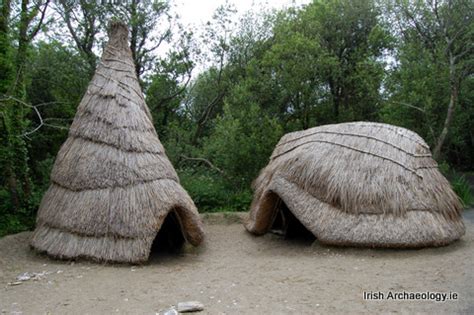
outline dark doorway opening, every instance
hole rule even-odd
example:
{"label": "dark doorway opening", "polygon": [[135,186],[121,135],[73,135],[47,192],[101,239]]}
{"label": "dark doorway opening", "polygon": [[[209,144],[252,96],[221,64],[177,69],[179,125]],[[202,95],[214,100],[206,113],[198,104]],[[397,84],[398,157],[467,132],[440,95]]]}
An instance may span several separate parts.
{"label": "dark doorway opening", "polygon": [[271,232],[279,235],[283,235],[286,239],[291,239],[307,241],[314,241],[316,238],[313,233],[308,230],[294,215],[289,209],[284,202],[280,199],[276,205],[277,211],[276,215],[270,230]]}
{"label": "dark doorway opening", "polygon": [[152,244],[151,253],[175,253],[179,252],[183,247],[185,240],[180,221],[178,216],[174,210],[169,212],[164,221]]}

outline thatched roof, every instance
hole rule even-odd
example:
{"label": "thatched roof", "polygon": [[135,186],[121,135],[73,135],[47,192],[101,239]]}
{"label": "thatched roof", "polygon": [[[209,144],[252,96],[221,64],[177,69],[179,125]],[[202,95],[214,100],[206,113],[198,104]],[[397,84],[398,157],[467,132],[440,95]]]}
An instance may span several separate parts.
{"label": "thatched roof", "polygon": [[422,138],[415,133],[405,129],[385,124],[361,122],[323,126],[287,134],[278,143],[267,166],[263,169],[254,183],[255,194],[246,227],[251,233],[262,234],[270,230],[277,214],[284,204],[295,215],[297,219],[323,243],[343,245],[386,247],[415,247],[444,245],[460,238],[465,231],[461,215],[462,207],[458,198],[432,158],[428,146]]}
{"label": "thatched roof", "polygon": [[115,21],[110,27],[109,34],[110,38],[99,65],[80,104],[70,129],[68,138],[59,151],[51,175],[51,185],[42,200],[37,217],[37,226],[31,243],[34,248],[60,258],[85,257],[103,261],[138,262],[147,260],[154,238],[170,211],[178,217],[185,239],[197,246],[203,239],[202,225],[195,205],[184,189],[180,186],[178,176],[166,155],[152,123],[151,115],[143,97],[128,44],[128,31],[126,25]]}

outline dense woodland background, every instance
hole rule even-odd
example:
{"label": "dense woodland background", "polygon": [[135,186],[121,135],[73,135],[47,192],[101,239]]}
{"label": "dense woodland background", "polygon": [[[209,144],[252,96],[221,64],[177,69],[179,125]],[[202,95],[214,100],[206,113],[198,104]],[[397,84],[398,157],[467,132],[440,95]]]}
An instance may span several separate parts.
{"label": "dense woodland background", "polygon": [[106,38],[106,21],[114,17],[127,21],[131,31],[131,46],[138,74],[160,138],[182,181],[201,211],[246,211],[252,197],[251,182],[266,163],[275,144],[284,133],[330,123],[361,120],[384,122],[408,128],[417,132],[428,142],[443,171],[449,176],[455,189],[466,203],[473,202],[467,182],[459,173],[474,170],[474,4],[473,0],[439,1],[373,0],[316,0],[307,6],[279,11],[250,12],[236,19],[232,5],[220,6],[211,21],[196,30],[182,28],[179,18],[171,14],[171,2],[132,0],[111,4],[85,0],[2,0],[0,26],[0,235],[32,228],[40,200],[49,183],[49,175],[56,154],[65,139],[76,108],[92,76]]}

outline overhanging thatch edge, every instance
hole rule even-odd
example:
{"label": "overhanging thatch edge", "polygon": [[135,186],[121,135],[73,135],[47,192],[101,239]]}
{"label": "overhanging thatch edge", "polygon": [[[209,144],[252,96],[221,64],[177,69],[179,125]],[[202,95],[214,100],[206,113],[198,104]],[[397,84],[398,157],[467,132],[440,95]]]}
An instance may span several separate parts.
{"label": "overhanging thatch edge", "polygon": [[441,215],[427,211],[411,211],[400,217],[389,214],[355,214],[345,213],[315,198],[291,183],[281,178],[277,178],[270,183],[262,194],[254,201],[245,225],[246,229],[253,234],[260,235],[267,233],[273,222],[262,222],[263,215],[268,220],[272,220],[270,215],[263,213],[273,211],[272,207],[276,209],[277,199],[271,196],[273,194],[282,200],[288,208],[303,225],[317,237],[320,242],[327,244],[349,246],[384,247],[415,248],[429,246],[444,246],[458,239],[464,235],[465,229],[461,216],[454,220],[450,220]]}

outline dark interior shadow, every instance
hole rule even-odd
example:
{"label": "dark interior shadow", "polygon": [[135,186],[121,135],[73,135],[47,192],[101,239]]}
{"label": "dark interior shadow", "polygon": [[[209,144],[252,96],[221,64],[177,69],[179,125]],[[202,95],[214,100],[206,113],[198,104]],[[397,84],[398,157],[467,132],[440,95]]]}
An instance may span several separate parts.
{"label": "dark interior shadow", "polygon": [[163,223],[154,240],[152,245],[148,262],[151,263],[155,261],[172,259],[181,256],[184,252],[185,237],[184,236],[180,219],[174,210],[171,210],[168,214]]}
{"label": "dark interior shadow", "polygon": [[316,239],[313,233],[308,230],[295,216],[289,209],[284,202],[280,199],[277,204],[276,214],[271,227],[270,232],[274,234],[279,235],[292,242],[304,244],[312,244]]}

